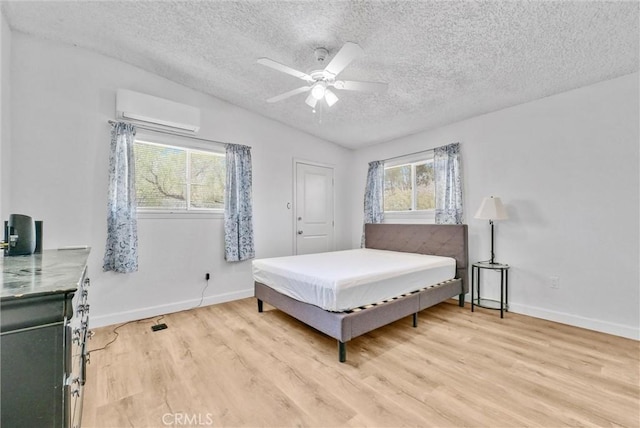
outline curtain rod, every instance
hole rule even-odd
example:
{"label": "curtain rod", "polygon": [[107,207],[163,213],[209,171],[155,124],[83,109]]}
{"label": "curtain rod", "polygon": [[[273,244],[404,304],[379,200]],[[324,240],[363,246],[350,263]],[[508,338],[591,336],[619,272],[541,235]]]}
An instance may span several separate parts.
{"label": "curtain rod", "polygon": [[[221,144],[224,145],[229,144],[219,141],[213,140],[191,136],[180,133],[167,130],[162,130],[156,129],[152,127],[126,121],[122,121],[108,120],[108,123],[112,125],[121,122],[130,124],[138,128],[149,131],[181,137],[211,143]],[[250,148],[252,146],[246,146]]]}
{"label": "curtain rod", "polygon": [[428,149],[415,152],[401,155],[385,159],[382,161],[385,162],[392,160],[406,157],[414,155],[428,152],[433,151],[436,149],[434,148],[430,149]]}

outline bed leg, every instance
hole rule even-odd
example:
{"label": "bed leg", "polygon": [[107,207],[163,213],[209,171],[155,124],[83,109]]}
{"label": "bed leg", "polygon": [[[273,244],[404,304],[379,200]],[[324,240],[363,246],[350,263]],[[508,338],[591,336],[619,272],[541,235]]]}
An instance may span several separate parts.
{"label": "bed leg", "polygon": [[466,294],[463,293],[459,294],[459,305],[460,307],[464,307],[465,301],[465,295]]}
{"label": "bed leg", "polygon": [[346,362],[346,345],[344,342],[340,341],[338,341],[339,355],[339,361],[342,363]]}
{"label": "bed leg", "polygon": [[418,313],[414,313],[413,316],[413,324],[412,324],[414,328],[417,327],[418,323]]}
{"label": "bed leg", "polygon": [[257,299],[258,308],[258,312],[261,313],[263,312],[263,301],[259,299]]}

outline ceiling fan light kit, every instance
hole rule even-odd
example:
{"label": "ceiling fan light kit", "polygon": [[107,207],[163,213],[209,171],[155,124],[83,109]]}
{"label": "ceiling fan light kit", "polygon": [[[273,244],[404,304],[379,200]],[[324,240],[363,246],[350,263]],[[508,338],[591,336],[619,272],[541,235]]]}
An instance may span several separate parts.
{"label": "ceiling fan light kit", "polygon": [[311,91],[311,93],[315,99],[319,100],[323,98],[325,94],[326,88],[326,82],[322,81],[324,82],[319,82],[314,85]]}
{"label": "ceiling fan light kit", "polygon": [[[315,110],[318,101],[324,100],[329,108],[340,99],[329,87],[340,90],[370,92],[381,92],[387,89],[388,84],[381,82],[371,82],[335,80],[337,75],[341,72],[355,59],[365,53],[357,43],[346,42],[324,69],[314,70],[307,74],[267,58],[259,58],[257,62],[263,65],[306,81],[308,85],[289,91],[265,100],[269,103],[277,102],[301,93],[311,91],[304,102]],[[314,52],[317,64],[323,64],[328,55],[328,50],[324,48],[316,48]]]}

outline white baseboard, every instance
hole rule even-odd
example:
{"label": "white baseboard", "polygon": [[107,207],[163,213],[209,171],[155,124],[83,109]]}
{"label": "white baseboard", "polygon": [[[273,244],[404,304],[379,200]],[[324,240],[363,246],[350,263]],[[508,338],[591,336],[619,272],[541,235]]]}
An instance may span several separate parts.
{"label": "white baseboard", "polygon": [[[571,314],[553,311],[537,307],[510,303],[509,306],[509,312],[511,312],[551,321],[600,332],[636,340],[640,340],[640,326],[636,327],[613,323],[595,319],[583,317]],[[470,293],[465,296],[465,302],[470,302]],[[453,297],[457,300],[459,298]]]}
{"label": "white baseboard", "polygon": [[[613,323],[595,319],[524,305],[511,303],[508,311],[516,313],[565,324],[636,340],[640,340],[640,328]],[[121,323],[129,321],[149,318],[161,315],[190,309],[196,307],[201,300],[196,298],[191,300],[128,311],[99,316],[90,317],[90,328],[97,328]],[[200,306],[207,306],[250,297],[254,296],[254,288],[228,293],[206,297]],[[469,301],[468,294],[465,301]]]}
{"label": "white baseboard", "polygon": [[[90,328],[97,328],[135,320],[139,320],[195,308],[200,302],[200,298],[156,306],[143,308],[100,316],[94,316],[90,317]],[[254,296],[254,289],[250,288],[245,290],[205,297],[200,306],[207,306],[250,297]]]}
{"label": "white baseboard", "polygon": [[587,329],[605,333],[636,340],[640,340],[640,327],[629,326],[565,313],[553,311],[536,307],[509,303],[509,311],[538,318]]}

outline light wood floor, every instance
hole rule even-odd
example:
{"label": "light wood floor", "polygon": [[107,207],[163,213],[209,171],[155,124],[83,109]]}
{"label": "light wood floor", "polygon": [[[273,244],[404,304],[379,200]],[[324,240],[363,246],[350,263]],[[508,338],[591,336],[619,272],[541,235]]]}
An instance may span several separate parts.
{"label": "light wood floor", "polygon": [[[337,342],[265,304],[265,312],[259,315],[253,298],[167,315],[162,321],[170,328],[152,333],[152,319],[121,326],[118,339],[106,349],[92,353],[86,386],[83,427],[242,426],[288,427],[293,426],[363,426],[510,427],[613,426],[636,427],[640,426],[640,342],[510,313],[501,320],[497,312],[481,309],[473,313],[448,301],[420,313],[418,328],[412,328],[410,317],[348,342],[346,364],[337,362]],[[113,337],[113,327],[97,329],[89,349],[100,348]]]}

